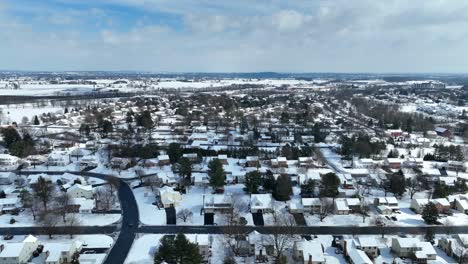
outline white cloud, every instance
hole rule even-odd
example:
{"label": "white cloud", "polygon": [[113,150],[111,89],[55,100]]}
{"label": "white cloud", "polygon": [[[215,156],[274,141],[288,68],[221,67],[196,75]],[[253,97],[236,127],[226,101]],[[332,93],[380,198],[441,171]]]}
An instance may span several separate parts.
{"label": "white cloud", "polygon": [[302,27],[307,19],[306,17],[305,17],[300,13],[294,10],[285,10],[273,15],[272,19],[272,23],[276,26],[278,30],[283,31],[290,31],[297,30]]}
{"label": "white cloud", "polygon": [[[9,69],[58,70],[63,69],[102,70],[225,71],[376,71],[385,72],[412,71],[468,71],[466,46],[468,46],[468,1],[416,0],[412,1],[400,0],[378,1],[372,0],[296,1],[264,0],[213,1],[203,0],[197,2],[186,0],[177,1],[161,0],[102,0],[125,6],[131,6],[146,11],[144,16],[123,28],[118,15],[113,16],[100,5],[86,10],[66,10],[60,13],[50,9],[47,17],[70,30],[47,32],[43,23],[52,23],[39,19],[37,25],[16,19],[0,2],[0,68]],[[170,12],[182,19],[181,28],[151,21],[155,11]],[[95,32],[77,28],[80,21],[95,21],[101,26]],[[68,2],[77,0],[60,0]]]}

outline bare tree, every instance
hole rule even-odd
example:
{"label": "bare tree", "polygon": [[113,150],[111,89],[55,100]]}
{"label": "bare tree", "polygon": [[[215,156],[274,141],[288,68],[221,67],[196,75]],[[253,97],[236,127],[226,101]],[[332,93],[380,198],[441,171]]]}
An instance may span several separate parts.
{"label": "bare tree", "polygon": [[239,215],[247,211],[248,207],[246,203],[242,201],[241,196],[237,197],[232,197],[231,203],[231,207],[223,216],[223,233],[225,237],[225,242],[233,255],[239,255],[242,243],[246,238],[244,226],[247,224],[246,220]]}
{"label": "bare tree", "polygon": [[192,211],[191,211],[188,209],[184,209],[180,210],[177,214],[177,218],[182,220],[185,223],[188,219],[192,217],[193,215]]}
{"label": "bare tree", "polygon": [[144,179],[144,183],[145,185],[150,187],[151,190],[154,194],[155,189],[160,186],[161,182],[157,176],[155,175],[151,175],[153,176],[148,176]]}
{"label": "bare tree", "polygon": [[293,217],[289,214],[281,214],[277,219],[275,225],[270,228],[270,234],[269,239],[271,244],[273,244],[275,250],[275,254],[276,260],[279,260],[283,255],[286,250],[291,247],[294,240],[295,233],[294,232],[295,221]]}
{"label": "bare tree", "polygon": [[42,202],[45,211],[49,210],[48,209],[48,204],[52,199],[55,192],[55,189],[52,183],[41,176],[39,176],[38,179],[37,183],[33,185],[34,197]]}
{"label": "bare tree", "polygon": [[56,206],[57,206],[56,209],[57,213],[61,215],[64,222],[66,222],[66,215],[70,210],[71,202],[71,198],[68,193],[64,192],[62,193],[60,193],[56,198],[55,196]]}
{"label": "bare tree", "polygon": [[369,217],[370,207],[368,202],[363,200],[360,205],[359,212],[362,215],[363,223],[365,223],[365,220],[368,215]]}
{"label": "bare tree", "polygon": [[115,193],[116,191],[112,184],[108,184],[96,190],[95,197],[96,207],[100,210],[106,211],[110,210],[112,206],[115,202]]}
{"label": "bare tree", "polygon": [[385,228],[382,228],[386,226],[386,222],[384,218],[381,216],[376,216],[372,218],[371,223],[372,224],[379,228],[381,231],[382,239],[384,236],[385,232]]}
{"label": "bare tree", "polygon": [[79,233],[79,227],[81,224],[81,222],[78,216],[74,213],[69,213],[67,216],[66,222],[67,232],[70,236],[70,238],[73,238],[73,235],[77,233]]}
{"label": "bare tree", "polygon": [[319,218],[321,222],[330,214],[333,212],[333,207],[334,209],[333,202],[330,198],[321,198],[320,203],[321,201],[321,206],[319,210]]}
{"label": "bare tree", "polygon": [[412,199],[415,193],[416,193],[421,190],[421,185],[419,181],[415,178],[411,178],[407,183],[408,192],[410,193],[410,198]]}
{"label": "bare tree", "polygon": [[44,210],[40,212],[39,217],[39,221],[45,233],[49,235],[50,239],[54,233],[56,227],[60,221],[60,216],[55,213],[56,212]]}

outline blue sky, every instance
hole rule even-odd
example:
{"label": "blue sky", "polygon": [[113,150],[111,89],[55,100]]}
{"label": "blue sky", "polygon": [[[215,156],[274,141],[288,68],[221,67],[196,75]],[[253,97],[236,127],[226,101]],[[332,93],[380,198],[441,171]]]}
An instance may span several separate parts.
{"label": "blue sky", "polygon": [[384,1],[366,0],[212,0],[1,0],[0,5],[0,69],[35,70],[127,70],[183,72],[192,71],[223,72],[273,71],[294,72],[468,72],[468,0],[388,0]]}

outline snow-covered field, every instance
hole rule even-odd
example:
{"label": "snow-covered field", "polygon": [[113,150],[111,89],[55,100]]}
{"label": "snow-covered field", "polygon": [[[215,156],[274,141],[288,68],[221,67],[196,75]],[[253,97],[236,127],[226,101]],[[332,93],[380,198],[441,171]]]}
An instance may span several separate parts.
{"label": "snow-covered field", "polygon": [[47,105],[22,104],[12,104],[10,105],[4,105],[0,106],[0,123],[6,124],[14,122],[21,123],[23,119],[23,117],[27,117],[29,121],[32,121],[35,115],[39,116],[45,113],[63,113],[62,107]]}

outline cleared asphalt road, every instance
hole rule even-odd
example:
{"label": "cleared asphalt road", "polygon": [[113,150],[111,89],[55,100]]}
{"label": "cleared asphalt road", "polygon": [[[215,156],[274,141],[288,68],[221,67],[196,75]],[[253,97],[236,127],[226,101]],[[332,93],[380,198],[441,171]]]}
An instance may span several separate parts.
{"label": "cleared asphalt road", "polygon": [[[138,207],[135,198],[131,189],[126,182],[119,178],[109,175],[90,172],[78,172],[66,171],[69,173],[85,176],[94,177],[108,181],[118,186],[118,195],[122,211],[122,219],[120,227],[114,225],[102,227],[79,227],[79,229],[73,228],[73,230],[65,228],[57,228],[56,233],[63,233],[76,232],[90,234],[99,234],[112,233],[116,231],[120,231],[119,235],[114,245],[111,249],[104,263],[107,264],[123,263],[129,252],[135,238],[139,223],[139,218]],[[0,234],[35,234],[44,233],[43,229],[39,227],[33,227],[29,228],[19,228],[15,230],[9,229],[0,229]],[[53,175],[66,173],[63,171],[21,171],[20,173],[24,175],[43,173]]]}
{"label": "cleared asphalt road", "polygon": [[[122,210],[122,218],[121,225],[75,227],[71,229],[66,227],[59,227],[55,228],[53,233],[58,234],[68,234],[72,232],[74,234],[109,234],[120,231],[119,235],[114,245],[110,251],[104,263],[123,263],[135,239],[136,233],[159,234],[172,234],[183,233],[206,234],[223,234],[226,229],[222,226],[179,226],[175,225],[153,226],[143,226],[139,227],[139,216],[137,204],[135,198],[131,189],[126,182],[113,176],[103,174],[88,172],[68,172],[73,174],[99,178],[116,183],[118,186],[118,194]],[[247,233],[255,231],[265,234],[288,233],[292,233],[301,235],[328,234],[332,235],[353,234],[372,234],[376,235],[387,234],[425,234],[429,228],[435,233],[468,233],[468,225],[463,226],[417,226],[413,227],[409,226],[400,227],[396,226],[386,226],[382,227],[372,226],[297,226],[285,228],[284,227],[262,226],[243,226],[238,228],[239,232]],[[40,234],[46,234],[45,230],[40,227],[14,227],[12,228],[0,228],[0,235],[9,234],[17,235]],[[21,174],[36,174],[40,173],[53,174],[63,174],[63,171],[54,171],[30,172],[22,171]]]}

